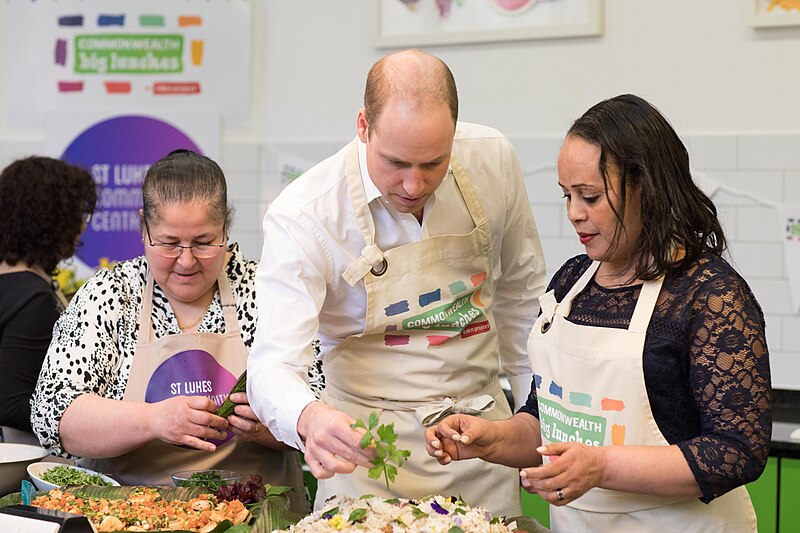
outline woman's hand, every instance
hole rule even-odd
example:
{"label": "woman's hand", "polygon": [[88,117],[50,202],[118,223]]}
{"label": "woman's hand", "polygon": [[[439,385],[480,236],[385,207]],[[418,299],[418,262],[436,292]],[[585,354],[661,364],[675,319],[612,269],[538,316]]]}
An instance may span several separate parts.
{"label": "woman's hand", "polygon": [[488,448],[494,444],[496,439],[492,431],[492,422],[479,417],[469,415],[458,414],[447,417],[436,425],[425,429],[426,452],[431,456],[435,457],[440,464],[445,465],[454,460],[462,460],[474,458],[483,458],[488,453]]}
{"label": "woman's hand", "polygon": [[526,468],[520,471],[521,482],[528,492],[535,492],[550,503],[557,506],[564,505],[580,497],[592,488],[601,486],[605,473],[605,448],[585,445],[573,442],[564,442],[540,446],[536,451],[543,456],[549,456],[551,462],[538,467]]}
{"label": "woman's hand", "polygon": [[204,396],[178,396],[149,405],[148,424],[152,438],[156,438],[171,444],[188,446],[199,450],[211,452],[215,451],[216,446],[205,439],[223,439],[228,435],[221,429],[228,428],[228,420],[215,415],[216,407],[213,401]]}
{"label": "woman's hand", "polygon": [[231,401],[237,404],[234,409],[234,414],[228,416],[229,429],[239,438],[250,442],[254,442],[270,448],[288,450],[292,448],[277,440],[271,433],[267,427],[263,425],[249,404],[246,392],[233,393],[230,397]]}

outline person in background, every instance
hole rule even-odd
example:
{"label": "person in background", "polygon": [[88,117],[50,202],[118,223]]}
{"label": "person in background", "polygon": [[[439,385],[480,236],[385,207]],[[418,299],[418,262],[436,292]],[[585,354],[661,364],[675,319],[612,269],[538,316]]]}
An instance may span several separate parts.
{"label": "person in background", "polygon": [[[493,128],[458,122],[458,97],[451,71],[440,59],[413,49],[392,54],[375,63],[368,76],[363,107],[356,116],[357,139],[297,179],[273,202],[264,219],[264,247],[257,277],[259,325],[248,367],[248,388],[252,407],[279,440],[304,451],[307,465],[319,480],[315,507],[320,508],[331,494],[388,495],[415,498],[434,493],[457,495],[500,514],[520,515],[519,480],[515,469],[476,462],[448,472],[425,454],[423,429],[447,412],[483,412],[489,418],[504,418],[512,414],[497,379],[502,365],[517,401],[523,404],[532,378],[524,344],[545,283],[543,255],[517,158],[510,141]],[[383,479],[368,479],[371,451],[360,449],[361,432],[349,427],[357,419],[367,420],[372,411],[380,412],[380,424],[393,424],[398,436],[395,446],[413,452],[388,490]],[[319,333],[325,383],[320,402],[308,387],[306,371],[315,361],[310,342]]]}
{"label": "person in background", "polygon": [[308,510],[298,455],[274,439],[250,409],[246,392],[232,394],[236,412],[226,418],[214,414],[245,368],[256,325],[254,285],[256,262],[245,260],[236,244],[227,244],[232,215],[223,172],[213,160],[188,150],[175,150],[151,166],[143,180],[141,222],[144,256],[121,262],[114,268],[100,270],[78,291],[58,323],[33,397],[32,424],[42,444],[54,454],[79,457],[78,463],[114,476],[125,485],[172,485],[171,473],[184,470],[219,468],[240,472],[245,482],[251,474],[260,474],[266,483],[293,487],[292,508],[299,513]]}
{"label": "person in background", "polygon": [[95,183],[87,170],[53,158],[33,156],[14,161],[0,173],[0,369],[0,424],[4,441],[38,443],[32,432],[30,420],[30,400],[51,338],[53,325],[67,303],[53,279],[59,262],[73,256],[81,235],[96,205],[97,195]]}
{"label": "person in background", "polygon": [[744,485],[758,478],[765,466],[770,448],[772,395],[763,312],[744,279],[721,256],[727,244],[713,203],[692,180],[687,150],[667,120],[648,102],[630,94],[599,102],[573,124],[558,155],[558,180],[566,199],[567,215],[587,253],[568,260],[551,280],[548,291],[540,300],[542,311],[531,331],[528,348],[534,375],[527,404],[512,419],[494,422],[458,414],[427,430],[428,452],[444,464],[472,458],[521,468],[522,485],[551,503],[551,527],[556,531],[656,532],[756,531],[756,516]]}

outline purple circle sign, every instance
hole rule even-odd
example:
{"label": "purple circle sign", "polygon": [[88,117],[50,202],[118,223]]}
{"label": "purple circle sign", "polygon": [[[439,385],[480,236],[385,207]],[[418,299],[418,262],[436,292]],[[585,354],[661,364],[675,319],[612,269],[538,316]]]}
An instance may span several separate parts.
{"label": "purple circle sign", "polygon": [[131,115],[112,118],[92,125],[73,140],[62,156],[63,160],[90,170],[98,186],[98,204],[93,217],[81,238],[83,245],[75,254],[89,267],[97,267],[102,256],[117,262],[143,254],[142,238],[139,223],[139,210],[142,206],[141,187],[147,168],[174,149],[183,148],[202,153],[190,137],[171,124],[152,117]]}
{"label": "purple circle sign", "polygon": [[[237,377],[218,363],[212,355],[202,350],[187,350],[173,355],[159,366],[152,375],[146,389],[145,396],[145,402],[154,403],[177,396],[207,396],[219,407],[223,402],[237,381]],[[221,440],[208,440],[218,445],[231,439],[234,435],[229,431],[227,438]]]}

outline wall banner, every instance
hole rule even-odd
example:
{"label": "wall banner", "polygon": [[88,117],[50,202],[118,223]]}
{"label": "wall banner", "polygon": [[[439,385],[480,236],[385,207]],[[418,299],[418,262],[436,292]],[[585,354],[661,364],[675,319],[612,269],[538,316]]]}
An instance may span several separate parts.
{"label": "wall banner", "polygon": [[80,107],[145,107],[151,110],[181,107],[207,107],[221,111],[225,127],[244,127],[248,125],[250,114],[250,2],[246,0],[186,0],[168,2],[161,0],[50,0],[45,2],[19,0],[6,3],[2,32],[6,54],[5,75],[8,128],[42,128],[49,110]]}
{"label": "wall banner", "polygon": [[218,117],[193,113],[159,113],[158,117],[142,113],[111,115],[76,112],[54,114],[47,130],[47,153],[71,163],[86,168],[93,176],[98,186],[98,203],[94,214],[81,238],[83,244],[77,251],[74,260],[78,263],[79,277],[87,277],[87,269],[94,269],[105,260],[119,261],[143,254],[142,235],[140,231],[139,212],[142,205],[141,186],[145,175],[151,164],[175,149],[189,149],[216,159],[219,145]]}

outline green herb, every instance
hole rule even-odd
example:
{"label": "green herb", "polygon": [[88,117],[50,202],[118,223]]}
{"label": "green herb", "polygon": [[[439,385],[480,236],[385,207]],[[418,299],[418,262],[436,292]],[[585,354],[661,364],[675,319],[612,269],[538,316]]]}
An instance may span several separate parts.
{"label": "green herb", "polygon": [[41,475],[41,479],[45,481],[59,486],[70,485],[90,485],[109,486],[112,484],[104,480],[101,476],[88,473],[84,471],[75,469],[68,466],[56,466],[46,471]]}
{"label": "green herb", "polygon": [[463,509],[459,507],[457,507],[454,511],[453,509],[453,514],[455,514],[466,515],[466,511]]}
{"label": "green herb", "polygon": [[357,508],[351,512],[347,520],[348,522],[353,523],[357,523],[362,521],[366,518],[367,514],[367,509],[361,508]]}
{"label": "green herb", "polygon": [[464,532],[461,528],[457,526],[452,526],[448,531],[448,533],[464,533]]}
{"label": "green herb", "polygon": [[[360,442],[361,449],[374,445],[376,452],[376,456],[371,462],[374,466],[368,470],[368,478],[377,479],[383,474],[388,490],[389,484],[395,480],[398,470],[412,453],[408,450],[398,449],[395,444],[397,437],[393,423],[378,426],[379,418],[374,410],[368,418],[368,425],[360,418],[350,427],[365,429],[365,433]],[[377,435],[377,439],[373,434],[373,429]]]}
{"label": "green herb", "polygon": [[419,519],[422,518],[430,516],[416,506],[412,506],[412,514],[415,519]]}
{"label": "green herb", "polygon": [[339,507],[337,506],[333,508],[323,512],[321,515],[322,518],[330,519],[334,516],[339,513]]}
{"label": "green herb", "polygon": [[230,415],[233,414],[236,404],[229,399],[231,395],[237,392],[246,392],[247,373],[246,369],[240,376],[224,401],[217,410],[216,415],[225,418]]}
{"label": "green herb", "polygon": [[218,472],[212,470],[208,471],[195,472],[187,479],[180,481],[179,486],[184,487],[194,487],[198,486],[207,487],[213,491],[218,491],[221,486],[226,485],[226,482]]}
{"label": "green herb", "polygon": [[400,503],[400,500],[396,498],[394,498],[390,499],[384,500],[384,503],[389,504],[393,504],[395,505]]}

